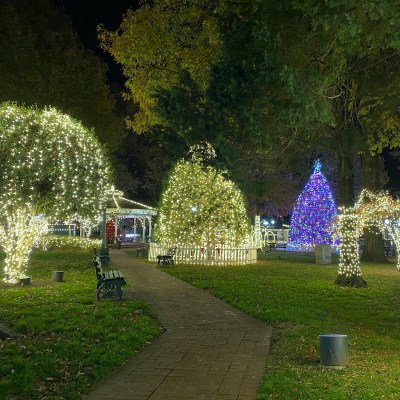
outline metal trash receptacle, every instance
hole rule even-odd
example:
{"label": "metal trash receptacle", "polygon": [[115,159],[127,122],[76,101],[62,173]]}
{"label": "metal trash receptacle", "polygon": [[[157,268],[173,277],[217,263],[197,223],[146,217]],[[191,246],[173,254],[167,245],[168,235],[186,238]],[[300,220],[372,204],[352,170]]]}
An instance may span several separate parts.
{"label": "metal trash receptacle", "polygon": [[21,276],[19,279],[19,285],[25,286],[23,285],[29,285],[31,282],[31,277],[27,276]]}
{"label": "metal trash receptacle", "polygon": [[341,368],[347,365],[349,360],[348,351],[348,339],[347,335],[341,334],[324,334],[319,336],[320,342],[320,358],[321,364],[327,367],[336,368]]}
{"label": "metal trash receptacle", "polygon": [[64,276],[64,271],[53,271],[52,273],[52,277],[54,281],[59,282],[63,282]]}

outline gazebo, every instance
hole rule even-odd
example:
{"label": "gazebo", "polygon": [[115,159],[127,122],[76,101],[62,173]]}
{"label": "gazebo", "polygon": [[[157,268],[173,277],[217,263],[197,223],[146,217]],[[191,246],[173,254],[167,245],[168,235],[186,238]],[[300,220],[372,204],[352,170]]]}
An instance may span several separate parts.
{"label": "gazebo", "polygon": [[144,243],[151,240],[153,229],[153,220],[157,213],[157,209],[127,198],[123,197],[123,192],[119,191],[112,187],[109,193],[106,205],[106,216],[107,224],[106,229],[108,242],[112,238],[112,242],[116,243],[119,241],[123,244],[138,242]]}

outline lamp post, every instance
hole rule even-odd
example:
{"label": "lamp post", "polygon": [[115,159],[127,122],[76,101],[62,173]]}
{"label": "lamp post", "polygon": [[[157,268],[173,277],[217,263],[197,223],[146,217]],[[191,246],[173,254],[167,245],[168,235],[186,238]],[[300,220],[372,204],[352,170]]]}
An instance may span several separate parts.
{"label": "lamp post", "polygon": [[108,266],[110,261],[109,250],[107,246],[106,239],[106,207],[104,207],[103,211],[101,227],[101,231],[102,243],[101,250],[99,255],[102,267],[103,266]]}

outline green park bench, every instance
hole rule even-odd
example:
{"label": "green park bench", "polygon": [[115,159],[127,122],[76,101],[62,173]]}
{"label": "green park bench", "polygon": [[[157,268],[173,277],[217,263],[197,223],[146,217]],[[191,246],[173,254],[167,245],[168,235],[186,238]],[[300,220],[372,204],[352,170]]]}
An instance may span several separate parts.
{"label": "green park bench", "polygon": [[95,255],[93,261],[93,265],[95,269],[96,273],[97,281],[96,295],[98,300],[106,298],[111,298],[117,296],[119,300],[122,300],[122,291],[121,287],[126,285],[126,281],[121,271],[115,270],[103,271],[101,265],[100,259],[95,250]]}
{"label": "green park bench", "polygon": [[280,249],[284,249],[282,250],[286,251],[287,245],[287,243],[279,242],[275,242],[277,243],[271,243],[270,242],[269,247],[270,253],[274,248],[275,250]]}
{"label": "green park bench", "polygon": [[159,266],[161,262],[163,266],[166,265],[174,265],[174,257],[176,252],[176,248],[174,249],[172,249],[172,248],[168,250],[167,254],[161,255],[157,255],[157,263]]}

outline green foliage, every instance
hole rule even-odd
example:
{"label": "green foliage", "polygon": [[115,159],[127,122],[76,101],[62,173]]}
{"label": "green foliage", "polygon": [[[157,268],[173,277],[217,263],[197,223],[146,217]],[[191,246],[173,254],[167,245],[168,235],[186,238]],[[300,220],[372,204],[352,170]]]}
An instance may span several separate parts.
{"label": "green foliage", "polygon": [[[131,100],[138,104],[140,109],[133,122],[134,128],[140,132],[145,131],[157,142],[164,146],[168,155],[176,159],[192,145],[206,139],[218,150],[219,160],[259,209],[267,208],[259,205],[269,203],[268,210],[278,214],[285,212],[290,208],[278,195],[266,193],[268,188],[278,187],[282,176],[289,176],[285,172],[286,162],[279,155],[287,155],[286,149],[291,148],[293,157],[298,159],[297,150],[304,150],[304,140],[290,130],[311,113],[309,104],[305,109],[300,101],[299,82],[294,79],[294,69],[282,68],[279,35],[270,31],[270,4],[257,1],[233,3],[222,1],[216,3],[193,0],[179,4],[163,1],[147,3],[140,9],[126,15],[119,32],[109,32],[101,28],[100,37],[103,46],[123,67],[127,76]],[[289,111],[290,95],[297,96]],[[189,36],[186,30],[189,25],[192,29]],[[320,109],[313,115],[323,115]],[[256,170],[263,171],[257,176]],[[296,146],[301,140],[302,146]]]}
{"label": "green foliage", "polygon": [[[185,47],[181,48],[182,12],[186,10],[186,21],[190,20],[192,4],[196,10],[196,1],[186,2],[182,5],[163,10],[164,1],[155,2],[126,17],[121,27],[121,34],[102,31],[103,45],[124,67],[129,80],[129,89],[140,95],[134,101],[143,105],[141,119],[136,122],[143,132],[149,125],[161,142],[190,144],[202,137],[210,140],[229,167],[238,159],[237,154],[253,154],[255,158],[273,159],[280,163],[279,155],[283,159],[304,158],[310,150],[331,151],[336,155],[339,167],[339,188],[340,204],[349,205],[353,203],[354,158],[361,153],[381,151],[383,146],[395,147],[399,143],[396,114],[400,106],[398,93],[400,58],[398,54],[400,39],[396,23],[399,1],[387,1],[377,4],[374,0],[326,3],[315,0],[281,2],[252,0],[245,2],[220,1],[214,8],[207,3],[196,16],[205,28],[186,41],[187,36],[183,35]],[[197,40],[204,33],[213,46],[205,46],[206,50],[213,50],[213,57],[199,58],[201,46]],[[196,66],[202,66],[208,75],[204,80],[194,72]],[[170,21],[169,28],[155,33],[153,25],[165,27],[165,21]],[[234,168],[235,178],[242,179],[239,166]],[[183,48],[188,58],[183,57],[180,52]]]}
{"label": "green foliage", "polygon": [[127,136],[118,150],[118,158],[112,162],[116,165],[115,172],[115,181],[119,189],[123,190],[126,197],[133,199],[147,199],[146,202],[156,205],[159,200],[161,195],[163,182],[166,178],[165,171],[169,171],[175,163],[177,159],[180,159],[182,152],[179,152],[179,147],[175,144],[166,148],[161,147],[156,141],[153,141],[150,135],[137,135],[133,133]]}
{"label": "green foliage", "polygon": [[[398,352],[400,341],[398,334],[399,319],[396,304],[393,300],[398,294],[398,273],[394,265],[363,264],[362,268],[369,285],[368,289],[345,289],[333,284],[337,271],[337,266],[315,265],[315,258],[288,254],[265,253],[260,256],[267,259],[257,265],[242,267],[179,266],[166,271],[229,302],[233,305],[273,326],[274,330],[264,378],[258,399],[295,400],[302,399],[313,400],[324,399],[347,400],[354,399],[373,400],[379,398],[396,400],[400,390]],[[319,334],[338,333],[347,334],[349,339],[349,366],[342,370],[331,370],[321,367],[319,360]]]}
{"label": "green foliage", "polygon": [[246,241],[249,230],[249,223],[243,197],[241,193],[233,182],[228,180],[217,170],[213,167],[204,165],[198,158],[191,161],[180,161],[172,171],[167,187],[162,196],[160,207],[159,221],[156,228],[156,238],[161,244],[172,246],[186,245],[217,246],[226,245],[235,247],[241,245]]}
{"label": "green foliage", "polygon": [[85,50],[73,30],[71,21],[62,10],[56,7],[48,0],[5,0],[0,2],[0,101],[17,101],[22,104],[44,107],[50,105],[79,120],[86,126],[94,128],[99,139],[111,148],[117,144],[123,132],[123,119],[116,116],[114,100],[106,83],[106,66],[96,56]]}
{"label": "green foliage", "polygon": [[[81,398],[85,394],[98,382],[131,357],[150,340],[159,334],[159,327],[144,303],[137,301],[116,302],[112,301],[96,302],[95,297],[96,278],[91,263],[91,254],[87,251],[59,251],[35,252],[29,273],[32,277],[32,287],[3,287],[0,291],[0,321],[13,335],[11,340],[0,342],[2,358],[0,369],[0,399],[42,399],[43,397],[69,400]],[[51,281],[52,270],[65,270],[65,282],[55,285]]]}
{"label": "green foliage", "polygon": [[160,89],[169,90],[179,83],[179,76],[182,71],[187,71],[198,85],[203,93],[207,90],[212,62],[217,57],[219,41],[215,21],[212,17],[213,2],[195,0],[174,3],[164,0],[158,0],[154,2],[143,2],[141,8],[135,11],[129,10],[125,16],[119,30],[115,32],[107,31],[103,26],[99,26],[99,37],[102,47],[112,55],[123,67],[125,75],[128,79],[126,85],[129,90],[127,97],[139,106],[139,112],[135,114],[131,124],[138,133],[147,131],[149,127],[161,123],[160,119],[154,111],[155,102],[154,95],[156,91]]}
{"label": "green foliage", "polygon": [[[380,8],[372,1],[362,2],[332,2],[328,4],[309,1],[303,3],[293,2],[282,4],[270,3],[256,13],[251,7],[243,7],[239,14],[237,6],[227,7],[227,26],[223,26],[222,39],[224,44],[220,79],[216,79],[217,94],[227,87],[223,79],[228,64],[246,66],[245,73],[235,75],[241,83],[228,98],[237,94],[234,118],[249,126],[248,131],[251,140],[258,140],[264,124],[264,139],[268,139],[272,144],[289,143],[289,137],[293,138],[290,149],[301,140],[315,147],[327,147],[338,156],[340,169],[347,169],[340,175],[346,178],[352,177],[354,167],[347,161],[361,151],[379,150],[379,143],[385,144],[384,136],[388,135],[393,146],[397,141],[395,131],[381,129],[399,108],[398,92],[399,82],[399,59],[397,51],[400,45],[399,36],[394,24],[398,2],[387,2]],[[267,117],[264,122],[256,124],[257,119],[250,118],[251,111]],[[233,106],[217,101],[229,112]],[[236,38],[241,38],[241,47],[236,42]],[[254,61],[246,64],[248,57]],[[250,30],[252,34],[244,34]],[[250,79],[245,78],[250,73]]]}
{"label": "green foliage", "polygon": [[[400,36],[394,25],[399,4],[397,0],[384,2],[378,5],[374,1],[354,2],[332,2],[325,4],[314,1],[294,2],[286,26],[288,35],[294,32],[301,41],[294,42],[285,38],[287,50],[284,62],[296,68],[298,81],[303,83],[303,89],[309,93],[310,98],[321,103],[329,118],[323,122],[322,128],[328,139],[327,143],[338,157],[342,180],[341,203],[351,205],[354,195],[344,185],[352,185],[353,170],[352,159],[359,153],[380,152],[384,146],[397,146],[399,131],[395,131],[393,122],[400,105],[398,96],[400,63],[398,52],[400,45]],[[301,18],[302,23],[298,25],[290,24],[292,18]],[[364,171],[365,176],[371,172]]]}

